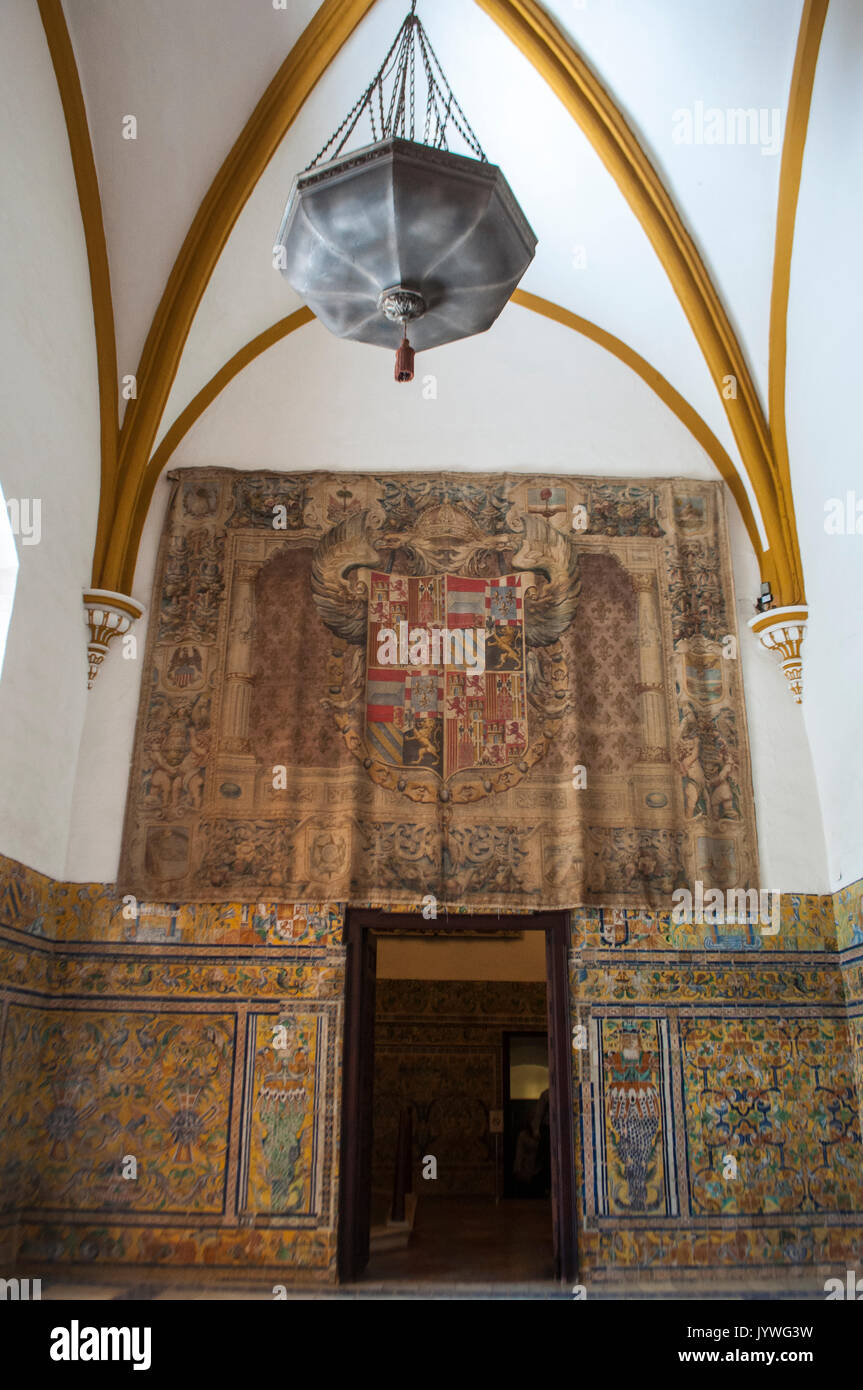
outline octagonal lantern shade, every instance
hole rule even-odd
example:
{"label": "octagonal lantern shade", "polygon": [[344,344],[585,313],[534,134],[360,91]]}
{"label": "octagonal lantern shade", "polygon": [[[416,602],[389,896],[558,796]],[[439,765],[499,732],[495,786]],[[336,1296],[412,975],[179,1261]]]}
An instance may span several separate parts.
{"label": "octagonal lantern shade", "polygon": [[294,183],[277,240],[286,255],[281,272],[325,326],[338,336],[395,349],[402,338],[402,325],[387,318],[379,305],[382,292],[401,286],[423,296],[426,311],[407,326],[411,343],[419,351],[482,332],[494,323],[533,258],[537,240],[498,166],[398,138],[384,140],[300,175]]}

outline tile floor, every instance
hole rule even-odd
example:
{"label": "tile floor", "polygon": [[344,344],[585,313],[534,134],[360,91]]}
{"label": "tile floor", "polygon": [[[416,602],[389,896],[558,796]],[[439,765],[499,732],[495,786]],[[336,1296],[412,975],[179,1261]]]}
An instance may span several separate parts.
{"label": "tile floor", "polygon": [[536,1284],[553,1281],[554,1271],[550,1201],[540,1200],[503,1200],[497,1204],[490,1200],[447,1198],[424,1199],[418,1203],[412,1240],[406,1249],[372,1254],[364,1283],[387,1284],[391,1282],[429,1283]]}

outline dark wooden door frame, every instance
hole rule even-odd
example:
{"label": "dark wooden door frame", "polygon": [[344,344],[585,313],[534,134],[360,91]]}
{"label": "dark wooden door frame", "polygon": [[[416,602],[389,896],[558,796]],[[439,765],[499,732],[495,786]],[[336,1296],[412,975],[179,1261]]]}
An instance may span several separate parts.
{"label": "dark wooden door frame", "polygon": [[552,1164],[552,1200],[556,1277],[565,1285],[577,1280],[577,1226],[575,1192],[574,1121],[568,961],[570,916],[565,912],[545,912],[526,917],[470,916],[462,915],[425,921],[420,914],[385,913],[369,909],[347,909],[343,938],[347,949],[339,1198],[338,1269],[342,1282],[352,1282],[360,1276],[368,1258],[370,1127],[369,1105],[374,1064],[373,1041],[374,989],[373,934],[431,932],[444,930],[494,933],[506,929],[545,931],[546,943],[549,1051],[549,1109]]}
{"label": "dark wooden door frame", "polygon": [[350,913],[345,923],[344,938],[346,945],[346,1000],[342,1076],[342,1102],[339,1194],[338,1273],[343,1282],[352,1282],[360,1276],[369,1259],[372,1105],[373,1096],[376,939],[372,932],[350,920]]}
{"label": "dark wooden door frame", "polygon": [[555,1245],[556,1274],[562,1284],[573,1284],[578,1277],[574,1126],[575,1122],[572,1081],[572,1040],[570,1014],[569,952],[570,940],[569,913],[554,914],[556,921],[546,928],[550,1139],[552,1166],[552,1202]]}

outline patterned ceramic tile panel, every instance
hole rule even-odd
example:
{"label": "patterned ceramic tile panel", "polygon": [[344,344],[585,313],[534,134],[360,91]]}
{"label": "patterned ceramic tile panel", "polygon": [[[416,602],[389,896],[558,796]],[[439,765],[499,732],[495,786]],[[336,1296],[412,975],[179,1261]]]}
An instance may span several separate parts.
{"label": "patterned ceramic tile panel", "polygon": [[833,894],[833,902],[844,987],[848,1010],[849,1031],[862,1127],[863,1123],[863,880],[859,880]]}
{"label": "patterned ceramic tile panel", "polygon": [[623,1270],[712,1273],[727,1273],[751,1279],[767,1272],[779,1283],[799,1274],[803,1268],[819,1266],[843,1270],[859,1265],[863,1222],[842,1227],[815,1221],[805,1226],[791,1220],[771,1226],[751,1222],[710,1228],[686,1227],[681,1223],[662,1229],[623,1226],[585,1233],[579,1242],[584,1268],[600,1284],[604,1278],[613,1278]]}
{"label": "patterned ceramic tile panel", "polygon": [[572,996],[582,1004],[605,1002],[620,1004],[642,1002],[654,1005],[692,1005],[718,999],[741,1006],[763,1003],[810,1004],[834,1004],[842,1009],[845,1001],[842,974],[835,964],[827,964],[822,954],[798,954],[761,960],[755,965],[750,958],[727,954],[720,958],[703,953],[631,955],[618,951],[574,952],[571,961]]}
{"label": "patterned ceramic tile panel", "polygon": [[721,924],[674,922],[672,913],[650,910],[581,908],[572,912],[574,945],[595,948],[612,946],[641,951],[831,951],[837,949],[831,897],[824,895],[782,894],[778,930],[772,933],[772,897],[764,901],[764,925],[757,923],[725,921]]}
{"label": "patterned ceramic tile panel", "polygon": [[861,1130],[863,1130],[863,1004],[858,1004],[850,1013],[848,1024],[858,1102],[858,1111],[860,1115]]}
{"label": "patterned ceramic tile panel", "polygon": [[[0,860],[0,1181],[0,1213],[6,1212],[3,1241],[19,1236],[21,1260],[208,1265],[216,1278],[272,1266],[280,1278],[332,1278],[335,1254],[335,1145],[344,968],[341,907],[328,904],[183,906],[118,902],[111,885],[56,883],[10,860]],[[303,1119],[293,1140],[283,1124],[281,1094],[304,1089]],[[287,1024],[291,1044],[287,1053],[273,1051],[268,1071],[265,1024],[268,1017]],[[136,1159],[136,1177],[122,1178],[123,1155]],[[287,1065],[289,1086],[278,1080]],[[21,1212],[17,1230],[8,1218]]]}
{"label": "patterned ceramic tile panel", "polygon": [[13,1177],[22,1172],[21,1204],[26,1208],[216,1214],[223,1211],[234,1023],[229,1015],[80,1012],[63,1009],[36,1010],[15,1004],[10,1006],[4,1045],[0,1101],[7,1137],[2,1168]]}
{"label": "patterned ceramic tile panel", "polygon": [[275,945],[334,945],[340,942],[344,918],[344,906],[331,903],[227,903],[184,905],[173,903],[146,903],[117,895],[114,884],[58,882],[0,854],[0,925],[60,941],[75,941],[225,945],[242,946]]}
{"label": "patterned ceramic tile panel", "polygon": [[583,1273],[592,1278],[626,1267],[672,1270],[721,1265],[744,1271],[750,1263],[794,1265],[835,1258],[863,1242],[863,1169],[852,1065],[844,1020],[706,1017],[619,1012],[590,1019],[587,1047],[577,1060],[578,1173],[580,1188],[580,1250]]}
{"label": "patterned ceramic tile panel", "polygon": [[[229,904],[188,906],[119,903],[110,885],[60,883],[0,857],[0,1211],[20,1210],[21,1260],[207,1268],[214,1279],[272,1269],[279,1279],[334,1278],[337,1128],[344,962],[340,905]],[[780,932],[771,938],[744,927],[677,928],[664,913],[594,910],[573,914],[572,1023],[585,1022],[586,1048],[574,1050],[581,1259],[588,1277],[600,1280],[622,1269],[755,1271],[857,1261],[863,1244],[859,1102],[863,1089],[863,937],[859,883],[829,897],[784,895]],[[439,1000],[425,1009],[411,1004],[427,1046],[445,1047]],[[113,1149],[139,1157],[137,1180],[118,1178]],[[267,1039],[280,1021],[287,1027],[285,1050],[271,1051]],[[737,1180],[721,1175],[729,1152],[737,1161]]]}
{"label": "patterned ceramic tile panel", "polygon": [[[66,995],[70,1006],[37,1008],[11,999],[0,1015],[0,1109],[5,1118],[0,1170],[3,1209],[22,1212],[22,1260],[43,1246],[33,1220],[40,1214],[46,1240],[57,1243],[58,1258],[211,1262],[230,1268],[243,1252],[258,1251],[261,1264],[301,1261],[325,1273],[334,1251],[336,1107],[341,1006],[323,982],[339,971],[293,971],[303,989],[291,991],[276,1011],[256,1011],[237,999],[199,999],[160,1013],[116,1004],[108,1009],[81,1009],[78,996]],[[146,1232],[123,1232],[107,1239],[107,1225],[133,1225],[136,1214],[162,1218]],[[239,1230],[248,1225],[280,1226],[281,1236]],[[76,1230],[89,1213],[99,1217],[100,1226],[87,1225],[87,1238]],[[323,1233],[324,1239],[296,1238],[300,1228]],[[215,1241],[213,1219],[229,1228]],[[271,1026],[284,1024],[285,1035],[276,1039]],[[181,1240],[175,1227],[193,1225]]]}
{"label": "patterned ceramic tile panel", "polygon": [[838,949],[843,950],[849,947],[863,945],[863,879],[849,885],[833,894],[833,907],[838,938]]}
{"label": "patterned ceramic tile panel", "polygon": [[51,990],[53,955],[48,945],[36,950],[30,943],[0,937],[0,991],[7,989],[27,990],[41,995]]}
{"label": "patterned ceramic tile panel", "polygon": [[334,1231],[244,1228],[223,1229],[185,1225],[175,1227],[119,1225],[109,1220],[78,1224],[53,1220],[40,1223],[24,1222],[21,1229],[19,1260],[29,1266],[71,1262],[80,1267],[118,1264],[145,1267],[170,1267],[172,1281],[185,1267],[194,1281],[224,1278],[234,1281],[252,1274],[258,1278],[269,1270],[278,1282],[331,1279],[336,1256],[336,1244]]}
{"label": "patterned ceramic tile panel", "polygon": [[237,946],[298,945],[302,944],[329,945],[340,940],[343,923],[343,908],[333,904],[202,904],[140,903],[129,896],[124,901],[109,891],[95,892],[99,885],[59,885],[50,920],[56,939],[138,943],[197,944]]}
{"label": "patterned ceramic tile panel", "polygon": [[668,1020],[605,1018],[594,1020],[590,1047],[593,1131],[596,1145],[593,1205],[597,1215],[676,1216],[679,1207],[675,1166],[675,1138],[668,1070],[671,1064]]}
{"label": "patterned ceramic tile panel", "polygon": [[837,947],[836,930],[832,899],[829,895],[799,894],[782,894],[781,931],[773,938],[764,938],[768,947],[777,950],[814,951],[820,950],[835,951]]}
{"label": "patterned ceramic tile panel", "polygon": [[[692,1214],[777,1214],[863,1211],[863,1181],[859,1120],[846,1024],[842,1018],[705,1018],[679,1021]],[[729,1178],[722,1173],[726,1154],[736,1161]]]}
{"label": "patterned ceramic tile panel", "polygon": [[111,992],[129,997],[154,996],[163,999],[262,997],[270,998],[341,997],[344,985],[341,958],[322,951],[308,951],[305,957],[298,951],[238,957],[226,954],[215,959],[200,959],[186,951],[168,957],[156,947],[147,947],[130,959],[130,953],[98,957],[55,954],[52,972],[53,988],[60,993],[91,997]]}
{"label": "patterned ceramic tile panel", "polygon": [[[863,1001],[863,950],[840,955],[820,949],[775,951],[756,958],[745,948],[680,952],[633,949],[631,940],[586,939],[582,924],[574,923],[571,974],[578,1169],[582,1268],[589,1277],[601,1279],[625,1268],[673,1271],[710,1267],[740,1273],[774,1265],[790,1270],[819,1263],[840,1263],[863,1246],[863,1151],[859,1111]],[[805,898],[794,907],[812,915]]]}
{"label": "patterned ceramic tile panel", "polygon": [[[327,1015],[297,1011],[290,1013],[251,1014],[248,1019],[245,1131],[240,1181],[242,1210],[275,1216],[314,1216],[321,1211],[320,1170],[328,1118],[320,1101],[331,1099],[322,1081],[327,1045]],[[316,1093],[319,1101],[318,1114],[315,1107]]]}
{"label": "patterned ceramic tile panel", "polygon": [[863,1128],[863,932],[860,925],[863,920],[863,914],[858,907],[860,886],[858,884],[842,893],[847,895],[845,903],[837,907],[840,941],[844,941],[846,947],[840,953],[841,968],[847,1005],[849,1033],[861,1118]]}
{"label": "patterned ceramic tile panel", "polygon": [[49,935],[45,922],[49,899],[54,887],[54,880],[4,855],[0,855],[0,924],[38,936]]}

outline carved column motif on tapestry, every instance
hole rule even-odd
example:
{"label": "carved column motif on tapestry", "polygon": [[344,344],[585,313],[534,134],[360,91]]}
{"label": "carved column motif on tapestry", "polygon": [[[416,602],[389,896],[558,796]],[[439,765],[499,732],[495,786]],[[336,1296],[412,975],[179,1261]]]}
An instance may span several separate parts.
{"label": "carved column motif on tapestry", "polygon": [[640,678],[636,688],[640,697],[642,746],[639,752],[639,762],[668,762],[668,738],[665,706],[666,696],[663,667],[663,657],[655,575],[648,573],[635,573],[631,577],[638,601],[638,634]]}

